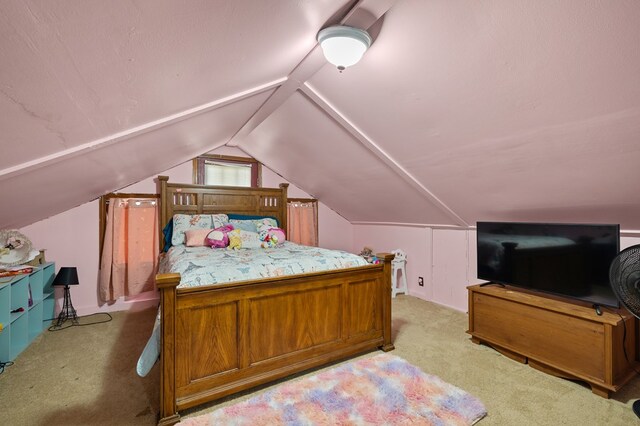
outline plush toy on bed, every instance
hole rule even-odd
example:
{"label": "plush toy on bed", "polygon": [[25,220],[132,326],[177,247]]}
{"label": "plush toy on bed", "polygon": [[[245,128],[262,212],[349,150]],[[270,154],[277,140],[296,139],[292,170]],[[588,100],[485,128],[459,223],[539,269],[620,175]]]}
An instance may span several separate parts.
{"label": "plush toy on bed", "polygon": [[228,233],[234,230],[233,225],[229,224],[225,225],[215,229],[208,234],[206,239],[206,243],[209,247],[214,248],[223,248],[229,246],[229,240]]}
{"label": "plush toy on bed", "polygon": [[278,244],[279,245],[284,243],[286,239],[285,231],[283,229],[279,228],[270,228],[269,233],[271,239],[275,239],[277,245]]}
{"label": "plush toy on bed", "polygon": [[365,246],[359,255],[361,256],[370,263],[374,263],[375,262],[373,261],[378,259],[373,255],[373,251],[372,248]]}
{"label": "plush toy on bed", "polygon": [[259,227],[258,226],[258,231],[259,237],[261,241],[267,241],[269,237],[268,232],[270,228],[268,225],[263,225]]}
{"label": "plush toy on bed", "polygon": [[242,248],[242,240],[240,236],[239,232],[231,232],[228,234],[229,244],[227,248],[229,250],[237,250],[241,248]]}
{"label": "plush toy on bed", "polygon": [[285,234],[283,230],[279,228],[275,228],[268,224],[264,224],[258,227],[260,239],[262,243],[261,247],[266,248],[274,247],[285,242]]}
{"label": "plush toy on bed", "polygon": [[250,249],[261,248],[263,241],[261,241],[258,233],[256,232],[247,231],[242,229],[235,229],[228,233],[230,244],[229,249],[246,249],[244,248]]}
{"label": "plush toy on bed", "polygon": [[262,248],[271,248],[277,246],[278,242],[278,241],[277,237],[266,234],[262,240],[263,241],[261,245]]}

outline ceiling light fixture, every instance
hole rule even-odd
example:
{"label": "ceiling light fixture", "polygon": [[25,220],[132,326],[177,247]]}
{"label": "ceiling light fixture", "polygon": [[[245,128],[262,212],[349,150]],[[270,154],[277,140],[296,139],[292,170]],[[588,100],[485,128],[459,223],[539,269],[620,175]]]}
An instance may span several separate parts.
{"label": "ceiling light fixture", "polygon": [[355,64],[361,59],[366,50],[370,47],[372,40],[369,34],[365,31],[357,28],[346,26],[332,26],[323,29],[317,34],[317,39],[322,47],[326,60],[336,66],[341,73],[346,68]]}

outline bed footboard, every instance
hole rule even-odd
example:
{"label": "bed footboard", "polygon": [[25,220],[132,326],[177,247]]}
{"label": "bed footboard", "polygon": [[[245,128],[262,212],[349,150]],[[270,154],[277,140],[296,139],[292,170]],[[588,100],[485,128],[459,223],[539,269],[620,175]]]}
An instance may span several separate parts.
{"label": "bed footboard", "polygon": [[160,293],[161,321],[160,390],[160,402],[159,425],[172,425],[176,423],[180,420],[176,407],[175,392],[175,344],[177,287],[180,281],[180,274],[158,274],[156,277],[156,285]]}
{"label": "bed footboard", "polygon": [[387,351],[394,349],[391,339],[391,266],[392,254],[378,254],[381,264],[362,267],[204,287],[177,289],[180,278],[178,274],[157,275],[157,285],[161,294],[162,337],[161,350],[161,382],[160,425],[175,424],[179,419],[178,411],[302,371],[378,348]]}

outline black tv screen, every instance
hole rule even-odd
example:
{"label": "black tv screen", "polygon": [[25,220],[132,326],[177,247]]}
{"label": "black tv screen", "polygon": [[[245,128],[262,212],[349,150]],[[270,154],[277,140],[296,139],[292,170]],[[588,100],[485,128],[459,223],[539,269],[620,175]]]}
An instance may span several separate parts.
{"label": "black tv screen", "polygon": [[604,306],[619,307],[619,303],[610,286],[608,273],[610,265],[619,252],[619,225],[607,224],[558,224],[495,222],[477,222],[477,271],[479,279],[541,291],[583,300]]}

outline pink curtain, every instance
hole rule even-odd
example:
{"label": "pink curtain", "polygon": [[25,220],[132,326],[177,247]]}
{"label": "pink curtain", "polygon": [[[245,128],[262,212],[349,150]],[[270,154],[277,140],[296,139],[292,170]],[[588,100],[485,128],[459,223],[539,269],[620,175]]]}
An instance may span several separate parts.
{"label": "pink curtain", "polygon": [[287,230],[287,240],[300,244],[311,246],[318,246],[317,223],[317,202],[289,202],[287,206],[288,214],[287,219],[288,223]]}
{"label": "pink curtain", "polygon": [[158,200],[144,199],[122,199],[112,198],[108,207],[104,242],[103,247],[99,280],[99,292],[101,300],[108,302],[114,301],[123,296],[134,296],[154,289],[154,279],[156,272],[159,249],[158,218]]}

